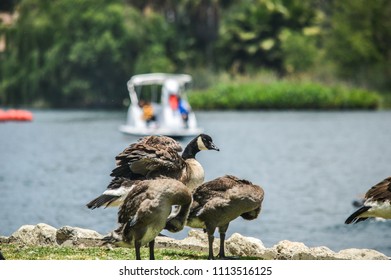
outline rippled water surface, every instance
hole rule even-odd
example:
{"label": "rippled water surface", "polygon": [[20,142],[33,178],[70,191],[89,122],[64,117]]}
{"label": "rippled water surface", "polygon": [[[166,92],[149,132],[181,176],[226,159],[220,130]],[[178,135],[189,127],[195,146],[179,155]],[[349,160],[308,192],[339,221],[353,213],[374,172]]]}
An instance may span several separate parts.
{"label": "rippled water surface", "polygon": [[[335,251],[351,247],[376,249],[391,256],[391,222],[368,221],[353,225],[344,225],[344,220],[355,210],[351,203],[373,185],[391,175],[391,112],[376,112],[197,112],[198,121],[222,151],[203,151],[196,156],[206,170],[206,181],[225,174],[232,174],[252,181],[263,186],[265,193],[264,205],[260,218],[252,221],[237,220],[230,225],[228,236],[235,232],[261,239],[268,248],[283,239],[302,242],[309,246],[326,246]],[[87,202],[101,193],[110,181],[109,173],[114,168],[114,157],[137,138],[121,134],[117,127],[125,121],[126,112],[36,111],[33,123],[0,123],[0,235],[8,236],[24,224],[46,223],[56,227],[67,225],[89,228],[105,234],[116,227],[116,209],[103,209],[89,210],[84,206]],[[181,238],[187,235],[185,231],[171,236]],[[189,139],[183,139],[181,143],[185,146]]]}

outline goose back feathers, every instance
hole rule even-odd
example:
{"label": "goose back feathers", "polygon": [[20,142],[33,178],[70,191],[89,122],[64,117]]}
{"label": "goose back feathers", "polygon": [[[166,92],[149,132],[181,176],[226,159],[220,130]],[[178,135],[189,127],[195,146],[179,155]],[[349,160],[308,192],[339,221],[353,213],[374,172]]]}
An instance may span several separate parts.
{"label": "goose back feathers", "polygon": [[361,207],[347,218],[345,222],[347,224],[360,222],[365,220],[369,218],[373,218],[377,217],[387,219],[391,219],[391,177],[389,177],[370,188],[365,195],[364,202],[363,206]]}
{"label": "goose back feathers", "polygon": [[240,216],[248,220],[252,220],[258,217],[264,197],[264,192],[261,187],[253,184],[249,181],[240,179],[231,175],[226,175],[205,183],[194,190],[193,195],[193,202],[188,220],[188,225],[192,227],[203,228],[207,225],[216,227],[223,226]]}
{"label": "goose back feathers", "polygon": [[176,140],[166,136],[158,136],[154,135],[152,136],[147,136],[139,139],[138,142],[130,144],[124,151],[119,154],[115,157],[117,166],[112,172],[109,176],[116,177],[123,177],[131,179],[135,179],[146,178],[146,171],[138,172],[138,170],[134,171],[130,170],[131,163],[138,159],[143,158],[143,155],[153,155],[157,151],[163,151],[167,150],[171,152],[174,156],[183,150],[181,146]]}

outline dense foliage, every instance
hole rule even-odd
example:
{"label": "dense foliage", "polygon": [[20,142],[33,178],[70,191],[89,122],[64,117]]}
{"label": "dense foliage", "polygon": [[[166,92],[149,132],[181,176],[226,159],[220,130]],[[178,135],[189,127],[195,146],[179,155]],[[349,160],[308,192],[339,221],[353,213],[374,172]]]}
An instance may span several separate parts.
{"label": "dense foliage", "polygon": [[[23,105],[57,107],[119,107],[127,97],[126,82],[133,74],[151,72],[185,72],[195,75],[196,85],[207,86],[216,83],[213,79],[218,73],[225,72],[233,76],[255,74],[265,70],[275,72],[280,77],[305,75],[311,79],[326,82],[344,80],[356,86],[387,92],[391,92],[391,22],[391,2],[386,0],[367,1],[363,0],[335,1],[313,0],[194,0],[163,1],[141,0],[5,0],[0,6],[0,12],[6,11],[14,15],[13,24],[0,23],[0,104],[7,106]],[[283,83],[280,87],[289,90],[288,85]],[[5,42],[5,49],[1,50],[1,45]],[[288,105],[276,104],[280,108]],[[305,104],[315,104],[311,100]],[[326,104],[318,107],[330,107]]]}
{"label": "dense foliage", "polygon": [[[19,18],[15,26],[7,30],[7,49],[2,58],[1,72],[2,76],[0,90],[5,104],[16,104],[21,102],[28,104],[40,102],[46,105],[58,107],[79,106],[93,106],[101,104],[108,106],[118,106],[126,93],[126,81],[133,69],[135,62],[135,55],[141,47],[141,35],[143,30],[139,28],[137,22],[141,21],[141,17],[130,8],[125,9],[121,1],[113,0],[72,0],[62,1],[40,0],[23,0],[19,8]],[[125,24],[126,17],[132,19]]]}
{"label": "dense foliage", "polygon": [[386,89],[390,92],[391,86],[391,21],[389,20],[391,16],[391,1],[385,0],[366,1],[364,0],[357,0],[353,1],[334,1],[333,9],[333,13],[330,19],[331,29],[327,30],[328,37],[325,41],[327,50],[329,57],[335,61],[338,69],[338,75],[353,80],[356,84],[367,85],[374,87]]}
{"label": "dense foliage", "polygon": [[192,105],[195,109],[204,109],[208,110],[223,109],[247,110],[250,109],[276,109],[280,110],[293,109],[320,109],[324,110],[347,109],[374,109],[379,107],[382,98],[376,93],[360,89],[353,89],[343,86],[326,86],[315,83],[306,83],[286,82],[260,83],[255,82],[247,83],[230,83],[218,84],[207,90],[201,91],[193,91],[189,98]]}

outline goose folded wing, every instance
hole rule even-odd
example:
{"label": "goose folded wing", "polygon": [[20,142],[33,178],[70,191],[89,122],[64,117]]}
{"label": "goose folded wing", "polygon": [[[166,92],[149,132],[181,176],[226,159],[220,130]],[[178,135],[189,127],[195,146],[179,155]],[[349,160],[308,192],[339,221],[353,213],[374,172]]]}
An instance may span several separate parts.
{"label": "goose folded wing", "polygon": [[123,224],[127,223],[136,216],[137,212],[140,207],[141,203],[145,200],[148,199],[148,194],[147,192],[149,187],[147,183],[142,181],[141,182],[134,186],[126,197],[124,202],[119,209],[118,216],[118,223]]}
{"label": "goose folded wing", "polygon": [[197,217],[201,215],[204,211],[209,209],[212,201],[217,202],[214,206],[220,205],[218,206],[226,205],[226,201],[225,197],[228,190],[232,188],[232,186],[224,184],[215,184],[215,180],[205,183],[197,188],[193,193],[193,201],[189,215],[189,217]]}
{"label": "goose folded wing", "polygon": [[113,169],[110,176],[115,177],[125,177],[131,179],[142,179],[141,174],[134,173],[130,170],[129,165],[130,167],[131,162],[136,161],[141,158],[142,158],[148,154],[151,156],[155,148],[148,146],[144,142],[140,141],[141,142],[133,143],[131,144],[115,157],[116,161],[116,168]]}
{"label": "goose folded wing", "polygon": [[138,143],[142,143],[146,145],[160,149],[168,149],[166,148],[172,149],[178,152],[182,152],[182,148],[179,142],[170,137],[164,136],[159,135],[161,136],[151,135],[153,136],[148,136],[141,138],[138,142]]}
{"label": "goose folded wing", "polygon": [[391,203],[391,177],[388,177],[374,186],[370,189],[368,191],[365,196],[366,200],[381,201],[390,201]]}
{"label": "goose folded wing", "polygon": [[128,156],[134,152],[138,150],[152,149],[163,150],[170,149],[177,152],[181,152],[182,148],[180,144],[175,140],[169,137],[163,136],[156,136],[147,136],[142,138],[137,142],[131,144],[120,153],[116,157],[117,165],[123,164],[129,161]]}
{"label": "goose folded wing", "polygon": [[217,179],[210,181],[203,184],[195,189],[193,193],[193,200],[201,204],[202,204],[214,197],[223,196],[224,196],[227,191],[231,189],[234,185],[232,184],[223,183],[221,180]]}
{"label": "goose folded wing", "polygon": [[185,162],[179,154],[175,151],[171,149],[161,150],[156,149],[152,150],[150,149],[148,150],[135,152],[129,155],[129,168],[132,173],[140,174],[148,178],[154,178],[162,176],[165,176],[173,178],[178,178],[185,167]]}

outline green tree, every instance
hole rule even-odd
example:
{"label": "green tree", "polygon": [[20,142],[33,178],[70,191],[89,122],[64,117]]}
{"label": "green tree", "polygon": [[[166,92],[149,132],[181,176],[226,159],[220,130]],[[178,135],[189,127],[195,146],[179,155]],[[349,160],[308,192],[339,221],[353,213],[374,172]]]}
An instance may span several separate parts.
{"label": "green tree", "polygon": [[230,7],[225,13],[224,19],[220,30],[219,53],[223,54],[221,63],[228,69],[235,73],[237,72],[242,73],[252,69],[267,68],[275,70],[282,74],[286,71],[284,63],[284,50],[282,47],[282,40],[287,37],[283,34],[287,30],[302,33],[304,28],[312,27],[316,19],[316,9],[314,9],[314,1],[310,0],[300,1],[276,0],[247,0],[238,2]]}
{"label": "green tree", "polygon": [[176,66],[169,54],[168,46],[173,38],[175,37],[175,31],[172,25],[167,22],[162,15],[159,14],[152,10],[143,13],[143,22],[145,33],[146,35],[142,37],[142,46],[145,46],[140,50],[140,54],[135,63],[135,73],[164,72],[172,73],[176,71]]}
{"label": "green tree", "polygon": [[391,2],[387,0],[375,0],[371,1],[359,0],[353,1],[333,1],[331,8],[330,28],[325,39],[326,46],[329,57],[333,59],[338,67],[340,76],[344,78],[348,78],[356,83],[388,90],[391,88],[391,23],[390,19],[391,13]]}
{"label": "green tree", "polygon": [[[165,55],[168,60],[174,63],[177,71],[188,68],[203,67],[214,67],[214,45],[218,37],[218,33],[221,7],[225,7],[234,1],[204,0],[181,0],[177,1],[167,0],[157,1],[129,0],[126,2],[138,9],[147,16],[147,21],[151,10],[160,15],[165,19],[165,23],[161,23],[161,26],[155,26],[158,33],[162,26],[168,26],[172,32],[161,41],[164,45],[165,53],[159,52],[159,53]],[[156,53],[158,47],[152,47]]]}
{"label": "green tree", "polygon": [[139,24],[141,17],[139,13],[127,7],[119,0],[72,0],[62,1],[40,0],[23,0],[18,9],[19,17],[14,26],[6,30],[7,46],[6,50],[1,57],[0,95],[6,105],[23,104],[30,104],[38,100],[49,106],[59,107],[72,106],[97,106],[104,104],[111,106],[118,106],[126,96],[126,81],[132,73],[134,62],[138,53],[141,35],[143,31]]}

